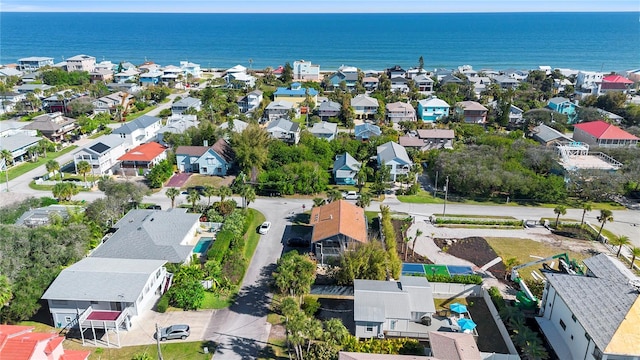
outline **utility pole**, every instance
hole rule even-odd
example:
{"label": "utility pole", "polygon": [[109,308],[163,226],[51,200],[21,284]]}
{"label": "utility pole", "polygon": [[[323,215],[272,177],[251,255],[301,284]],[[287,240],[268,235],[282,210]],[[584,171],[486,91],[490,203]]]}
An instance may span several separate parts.
{"label": "utility pole", "polygon": [[445,190],[444,206],[443,209],[443,217],[445,216],[446,212],[446,207],[448,194],[448,190],[449,176],[446,177]]}
{"label": "utility pole", "polygon": [[158,356],[158,360],[163,360],[163,357],[161,352],[160,339],[160,330],[157,323],[155,324],[156,328],[156,339]]}
{"label": "utility pole", "polygon": [[436,171],[436,174],[434,186],[434,199],[437,195],[438,178],[438,171]]}

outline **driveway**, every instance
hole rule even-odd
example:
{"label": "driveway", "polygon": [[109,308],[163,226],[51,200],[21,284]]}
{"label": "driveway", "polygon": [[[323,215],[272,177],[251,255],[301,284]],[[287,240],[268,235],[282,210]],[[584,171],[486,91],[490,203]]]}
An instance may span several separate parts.
{"label": "driveway", "polygon": [[173,175],[166,185],[166,187],[175,187],[179,188],[183,186],[187,181],[191,175],[190,173],[178,173]]}
{"label": "driveway", "polygon": [[[202,310],[198,311],[171,311],[164,313],[159,313],[155,311],[147,311],[141,316],[135,318],[131,329],[120,333],[121,346],[128,346],[152,344],[156,343],[154,336],[156,323],[160,327],[166,327],[175,324],[186,324],[190,326],[190,337],[185,341],[192,341],[205,340],[205,330],[210,319],[215,310]],[[171,340],[170,342],[182,341],[180,340]],[[110,336],[111,340],[114,337]]]}

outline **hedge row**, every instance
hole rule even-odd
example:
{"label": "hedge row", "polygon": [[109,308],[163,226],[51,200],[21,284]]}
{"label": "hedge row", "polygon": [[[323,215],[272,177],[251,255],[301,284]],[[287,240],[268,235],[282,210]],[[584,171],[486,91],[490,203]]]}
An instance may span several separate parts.
{"label": "hedge row", "polygon": [[490,225],[513,226],[523,226],[523,220],[512,220],[490,219],[480,219],[476,220],[472,219],[448,219],[436,218],[435,223],[438,224],[461,224],[484,225]]}
{"label": "hedge row", "polygon": [[492,300],[498,311],[500,311],[506,307],[506,304],[501,294],[499,289],[496,287],[491,287],[488,291],[488,293]]}
{"label": "hedge row", "polygon": [[454,283],[467,284],[471,284],[478,285],[482,283],[482,277],[479,275],[457,275],[449,276],[441,274],[427,274],[426,277],[430,282]]}

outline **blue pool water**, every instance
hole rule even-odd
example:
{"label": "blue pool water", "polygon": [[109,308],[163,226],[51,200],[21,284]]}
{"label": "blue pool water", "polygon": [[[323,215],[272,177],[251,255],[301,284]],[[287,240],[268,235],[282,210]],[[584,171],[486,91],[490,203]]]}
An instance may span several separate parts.
{"label": "blue pool water", "polygon": [[193,250],[193,253],[198,253],[202,254],[205,253],[213,242],[213,238],[209,237],[204,237],[200,239],[196,245]]}
{"label": "blue pool water", "polygon": [[467,275],[474,274],[474,272],[471,267],[467,266],[457,266],[447,265],[448,270],[451,275]]}

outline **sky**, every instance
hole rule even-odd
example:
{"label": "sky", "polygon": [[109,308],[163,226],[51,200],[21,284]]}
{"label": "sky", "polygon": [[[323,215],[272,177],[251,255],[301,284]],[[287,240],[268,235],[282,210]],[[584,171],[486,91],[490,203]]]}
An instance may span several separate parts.
{"label": "sky", "polygon": [[271,0],[98,0],[0,0],[0,12],[129,12],[202,13],[307,13],[311,12],[322,13],[431,13],[454,12],[627,12],[640,12],[640,0],[634,0],[474,0]]}

